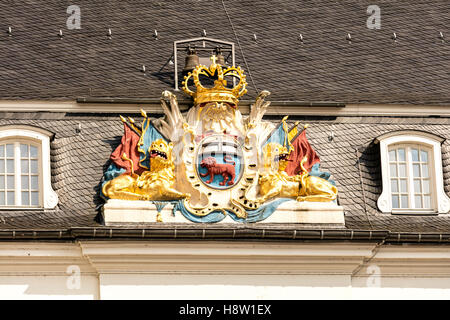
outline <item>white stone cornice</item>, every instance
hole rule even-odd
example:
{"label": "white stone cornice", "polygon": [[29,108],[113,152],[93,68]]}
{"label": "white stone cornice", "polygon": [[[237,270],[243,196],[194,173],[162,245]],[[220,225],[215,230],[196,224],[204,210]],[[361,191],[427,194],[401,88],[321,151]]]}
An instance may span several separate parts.
{"label": "white stone cornice", "polygon": [[[415,277],[450,277],[450,246],[444,245],[440,246],[428,245],[393,245],[381,247],[377,253],[365,266],[366,267],[371,265],[379,268],[379,276],[386,277],[400,277],[404,276]],[[356,276],[368,277],[366,268],[362,268]]]}
{"label": "white stone cornice", "polygon": [[78,267],[81,273],[86,274],[96,274],[95,270],[82,255],[80,247],[76,244],[72,243],[56,243],[34,242],[0,242],[0,276],[7,275],[34,275],[38,274],[55,275],[63,275],[67,276],[67,268],[74,265]]}
{"label": "white stone cornice", "polygon": [[450,277],[450,245],[384,245],[375,251],[376,243],[323,242],[319,243],[301,242],[297,243],[273,242],[166,241],[82,241],[77,243],[15,242],[0,242],[0,276],[11,275],[56,275],[67,276],[67,268],[74,265],[79,267],[82,275],[113,274],[164,274],[233,275],[344,275],[359,278],[369,277],[368,267],[375,266],[380,270],[379,277]]}
{"label": "white stone cornice", "polygon": [[[333,116],[411,116],[424,117],[437,115],[446,117],[450,116],[450,110],[449,105],[423,105],[401,104],[348,104],[344,107],[311,106],[295,105],[292,104],[288,105],[277,104],[277,101],[273,101],[266,113],[268,115],[292,115]],[[159,103],[78,103],[74,100],[65,101],[43,100],[0,100],[0,112],[34,112],[40,111],[57,112],[84,112],[107,113],[115,112],[120,113],[140,113],[141,107],[149,113],[163,114],[163,111]],[[249,105],[241,105],[239,108],[242,114],[247,115],[250,109]]]}
{"label": "white stone cornice", "polygon": [[79,241],[84,254],[99,273],[146,273],[219,274],[350,274],[369,256],[371,256],[375,243],[319,243],[315,244],[301,243],[294,244],[288,243],[240,242],[205,242],[185,241],[181,242],[159,241],[146,242],[98,241]]}

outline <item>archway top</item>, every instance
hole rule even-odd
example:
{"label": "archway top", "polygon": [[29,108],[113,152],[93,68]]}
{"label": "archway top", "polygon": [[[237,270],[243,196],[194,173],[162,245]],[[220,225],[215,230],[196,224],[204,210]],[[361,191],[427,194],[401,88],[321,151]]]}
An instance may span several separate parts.
{"label": "archway top", "polygon": [[395,138],[407,140],[411,138],[424,138],[430,140],[432,140],[441,144],[446,140],[444,137],[431,133],[425,131],[417,130],[395,130],[397,131],[393,131],[386,133],[385,133],[379,136],[374,139],[374,143],[377,144],[382,141],[389,140],[387,139]]}

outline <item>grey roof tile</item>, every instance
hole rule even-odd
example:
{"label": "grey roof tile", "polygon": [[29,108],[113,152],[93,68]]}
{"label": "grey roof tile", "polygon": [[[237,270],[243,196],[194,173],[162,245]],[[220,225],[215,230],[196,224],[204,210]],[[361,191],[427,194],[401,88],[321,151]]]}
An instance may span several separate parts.
{"label": "grey roof tile", "polygon": [[[305,119],[310,124],[308,139],[321,158],[321,170],[330,172],[338,187],[339,193],[338,203],[344,207],[345,213],[346,228],[355,229],[388,230],[395,232],[448,232],[450,228],[450,215],[428,216],[396,216],[379,212],[376,203],[382,189],[378,146],[372,142],[380,134],[392,131],[407,129],[426,131],[445,137],[450,136],[450,119],[435,119],[435,124],[424,118],[407,118],[401,125],[394,119],[385,119],[377,117],[360,117],[356,119],[339,118],[334,120]],[[117,114],[79,117],[69,114],[58,119],[36,120],[24,117],[12,117],[8,119],[0,119],[0,125],[15,123],[39,126],[55,133],[51,146],[52,174],[52,184],[60,199],[58,207],[54,210],[36,212],[0,210],[0,228],[33,229],[38,228],[65,228],[85,226],[100,226],[96,218],[98,212],[96,208],[103,203],[98,194],[103,172],[109,164],[109,155],[120,142],[123,126]],[[446,139],[442,149],[445,192],[450,196],[450,181],[449,144]],[[331,142],[322,138],[332,127],[338,138]],[[83,130],[81,134],[69,133],[67,128],[74,128],[81,122]],[[359,152],[360,163],[358,167],[357,148]]]}
{"label": "grey roof tile", "polygon": [[[51,1],[4,2],[0,4],[0,31],[12,26],[13,34],[10,38],[4,33],[0,38],[0,99],[73,99],[77,97],[159,97],[162,90],[173,88],[173,67],[165,64],[171,55],[173,41],[200,36],[201,30],[206,29],[209,37],[235,42],[237,63],[247,71],[249,86],[248,99],[256,96],[255,88],[272,90],[274,100],[339,101],[350,103],[389,103],[450,104],[450,94],[448,90],[450,53],[448,41],[442,43],[437,37],[439,32],[448,33],[447,17],[450,13],[450,2],[443,0],[419,1],[405,5],[403,1],[377,1],[382,13],[382,30],[369,30],[366,26],[368,0],[353,2],[320,1],[306,1],[276,0],[268,2],[240,1],[225,1],[226,12],[221,1],[166,1],[162,3],[111,1],[105,2],[80,0],[82,30],[66,30],[66,3]],[[344,39],[348,32],[353,36],[351,45]],[[112,31],[112,38],[108,40],[105,33],[109,27]],[[395,44],[391,38],[393,32],[397,32],[398,40]],[[145,76],[139,69],[145,64],[148,71]],[[303,45],[298,40],[299,32],[304,35]],[[159,39],[155,40],[152,33],[158,29]],[[59,29],[63,29],[63,40],[57,36]],[[227,13],[232,21],[236,34],[232,30]],[[184,64],[181,56],[180,67]]]}

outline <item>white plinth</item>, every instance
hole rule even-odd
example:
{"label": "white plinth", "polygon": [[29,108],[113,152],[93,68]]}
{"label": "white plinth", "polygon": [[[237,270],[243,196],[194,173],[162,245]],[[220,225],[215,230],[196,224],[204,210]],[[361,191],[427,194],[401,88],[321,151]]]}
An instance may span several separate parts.
{"label": "white plinth", "polygon": [[[288,201],[281,204],[273,214],[266,219],[257,223],[290,223],[313,224],[320,224],[345,225],[343,209],[344,208],[333,203]],[[111,199],[106,202],[103,208],[103,216],[106,226],[117,225],[143,224],[150,223],[157,223],[157,216],[158,212],[155,205],[148,201],[135,201]],[[178,211],[173,215],[172,210],[173,206],[168,204],[159,212],[164,223],[194,223],[187,219]],[[234,220],[228,216],[219,223],[241,223]]]}
{"label": "white plinth", "polygon": [[319,224],[339,224],[344,225],[345,223],[343,209],[344,208],[333,203],[317,202],[308,202],[288,201],[281,204],[273,214],[260,223],[296,223]]}

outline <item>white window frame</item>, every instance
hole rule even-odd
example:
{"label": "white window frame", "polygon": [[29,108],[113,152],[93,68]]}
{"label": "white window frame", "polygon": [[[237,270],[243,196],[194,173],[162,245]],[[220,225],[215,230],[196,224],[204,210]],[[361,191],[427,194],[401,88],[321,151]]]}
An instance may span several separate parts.
{"label": "white window frame", "polygon": [[[54,209],[58,203],[58,195],[53,189],[51,183],[50,145],[50,138],[54,135],[49,131],[35,127],[23,125],[12,125],[10,126],[4,126],[0,127],[0,143],[28,142],[33,143],[38,146],[38,153],[40,157],[38,163],[38,170],[40,174],[40,190],[40,206],[23,206],[19,205],[9,206],[0,206],[1,209]],[[16,180],[16,184],[21,182]]]}
{"label": "white window frame", "polygon": [[[376,138],[375,143],[379,143],[380,147],[382,178],[382,185],[383,189],[382,193],[378,199],[377,204],[380,211],[384,213],[401,214],[427,214],[448,213],[450,210],[450,199],[446,194],[444,190],[442,160],[441,145],[445,139],[436,135],[425,132],[409,130],[405,130],[388,133]],[[426,147],[431,151],[429,162],[430,174],[430,186],[432,194],[432,210],[402,209],[392,209],[391,186],[389,171],[389,147],[396,145],[404,145],[414,145]]]}

